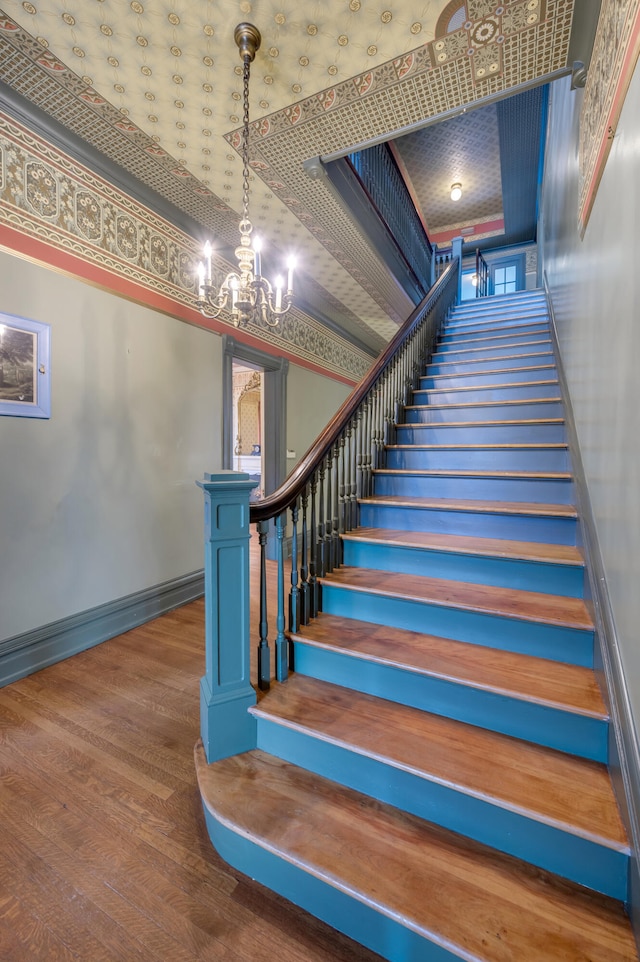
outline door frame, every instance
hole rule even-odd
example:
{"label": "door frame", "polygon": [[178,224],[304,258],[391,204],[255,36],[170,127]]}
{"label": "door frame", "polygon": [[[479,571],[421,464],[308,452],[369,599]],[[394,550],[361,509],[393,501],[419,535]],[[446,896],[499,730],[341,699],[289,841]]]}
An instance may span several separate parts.
{"label": "door frame", "polygon": [[[235,440],[233,436],[233,363],[234,359],[263,370],[264,413],[265,436],[263,440],[264,456],[264,490],[266,496],[276,490],[286,477],[286,386],[289,361],[282,357],[276,357],[238,341],[232,335],[223,335],[223,361],[222,384],[223,397],[222,450],[222,467],[227,470],[233,470],[233,453]],[[270,435],[267,443],[266,435],[268,430]]]}

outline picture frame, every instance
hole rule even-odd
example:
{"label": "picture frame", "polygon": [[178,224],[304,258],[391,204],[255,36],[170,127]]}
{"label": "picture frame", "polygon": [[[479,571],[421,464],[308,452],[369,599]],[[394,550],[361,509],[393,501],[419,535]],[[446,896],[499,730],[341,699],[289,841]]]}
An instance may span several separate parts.
{"label": "picture frame", "polygon": [[28,417],[50,419],[50,325],[0,312],[0,416]]}

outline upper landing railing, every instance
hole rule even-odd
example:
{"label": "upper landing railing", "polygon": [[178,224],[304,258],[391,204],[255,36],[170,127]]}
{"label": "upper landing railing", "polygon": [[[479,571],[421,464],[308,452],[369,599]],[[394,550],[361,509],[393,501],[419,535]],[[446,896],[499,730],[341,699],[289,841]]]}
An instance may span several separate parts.
{"label": "upper landing railing", "polygon": [[[274,650],[276,680],[285,681],[288,674],[288,642],[285,632],[285,577],[283,544],[286,533],[291,535],[290,585],[286,612],[289,631],[295,632],[322,610],[321,578],[342,564],[342,535],[358,525],[359,501],[373,492],[373,472],[383,465],[385,446],[393,442],[394,426],[400,420],[446,315],[458,296],[460,257],[454,256],[421,303],[419,304],[277,492],[249,507],[249,496],[254,484],[247,475],[231,472],[209,475],[199,484],[205,490],[205,592],[206,672],[201,681],[201,730],[208,762],[255,747],[255,720],[247,710],[257,699],[250,675],[249,595],[258,590],[260,602],[257,687],[264,690],[270,685],[272,644],[269,638],[267,602],[266,547],[270,529],[275,529],[277,574]],[[256,524],[260,547],[260,585],[249,585],[249,523]]]}

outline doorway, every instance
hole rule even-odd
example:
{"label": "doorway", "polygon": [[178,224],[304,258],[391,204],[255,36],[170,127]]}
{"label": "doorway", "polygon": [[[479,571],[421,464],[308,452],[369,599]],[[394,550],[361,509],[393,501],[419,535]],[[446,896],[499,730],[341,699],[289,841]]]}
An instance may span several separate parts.
{"label": "doorway", "polygon": [[286,382],[288,363],[287,359],[272,356],[238,341],[230,335],[223,335],[223,469],[241,470],[255,477],[259,482],[252,498],[267,496],[279,487],[286,475]]}
{"label": "doorway", "polygon": [[263,371],[233,358],[232,365],[233,400],[232,408],[234,445],[233,450],[233,469],[247,474],[258,484],[251,494],[251,501],[261,500],[264,496],[263,438],[264,426]]}

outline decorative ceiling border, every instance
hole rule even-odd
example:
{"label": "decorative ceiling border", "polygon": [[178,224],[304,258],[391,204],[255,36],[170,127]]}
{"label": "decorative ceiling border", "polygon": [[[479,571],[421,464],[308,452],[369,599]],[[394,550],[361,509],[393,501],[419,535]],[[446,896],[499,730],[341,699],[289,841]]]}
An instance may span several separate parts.
{"label": "decorative ceiling border", "polygon": [[579,232],[584,234],[616,130],[626,95],[640,52],[640,0],[603,0],[581,109],[579,143],[579,170],[580,176],[578,218]]}
{"label": "decorative ceiling border", "polygon": [[[0,8],[0,57],[3,63],[2,79],[17,92],[103,152],[107,157],[126,168],[132,174],[232,245],[237,242],[237,216],[234,211],[110,103],[4,12]],[[56,89],[56,97],[51,94],[52,86]],[[110,130],[114,138],[106,134]]]}
{"label": "decorative ceiling border", "polygon": [[[0,114],[0,227],[4,226],[33,241],[47,245],[51,250],[51,264],[65,257],[71,274],[84,276],[71,267],[74,262],[102,272],[107,287],[116,293],[136,290],[136,300],[156,308],[161,300],[166,313],[221,333],[237,331],[228,317],[208,322],[195,308],[196,265],[200,255],[193,239],[138,203],[7,116]],[[272,347],[272,353],[284,354],[295,361],[351,383],[360,379],[371,364],[371,357],[332,332],[311,317],[293,309],[281,334],[261,325],[251,327],[249,334]],[[214,257],[215,283],[220,282],[232,266],[219,257]]]}

